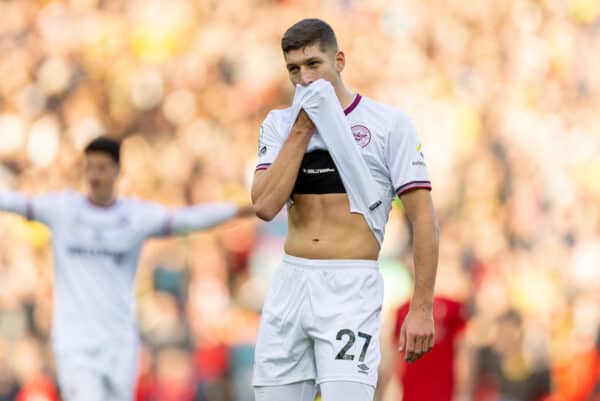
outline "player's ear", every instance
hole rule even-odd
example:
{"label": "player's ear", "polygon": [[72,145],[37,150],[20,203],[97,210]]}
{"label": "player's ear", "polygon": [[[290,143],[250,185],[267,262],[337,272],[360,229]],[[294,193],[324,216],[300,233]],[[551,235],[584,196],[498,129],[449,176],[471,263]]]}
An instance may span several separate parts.
{"label": "player's ear", "polygon": [[345,66],[345,56],[344,52],[340,50],[341,51],[336,51],[334,63],[335,61],[335,67],[337,72],[340,73],[342,72]]}

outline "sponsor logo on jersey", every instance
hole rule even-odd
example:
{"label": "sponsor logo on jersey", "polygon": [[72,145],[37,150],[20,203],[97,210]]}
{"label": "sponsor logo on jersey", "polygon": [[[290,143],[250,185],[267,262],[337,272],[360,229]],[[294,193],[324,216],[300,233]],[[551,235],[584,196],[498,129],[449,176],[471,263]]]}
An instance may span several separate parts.
{"label": "sponsor logo on jersey", "polygon": [[332,168],[324,168],[318,169],[308,168],[303,168],[302,171],[305,174],[313,175],[316,174],[321,174],[335,172],[336,170]]}
{"label": "sponsor logo on jersey", "polygon": [[366,127],[361,125],[355,125],[351,127],[354,138],[358,145],[363,148],[369,144],[371,140],[371,134],[370,130]]}
{"label": "sponsor logo on jersey", "polygon": [[423,145],[419,144],[416,149],[419,154],[420,155],[422,159],[424,159],[424,155],[422,151],[422,146]]}
{"label": "sponsor logo on jersey", "polygon": [[411,164],[414,166],[426,166],[426,164],[424,160],[424,155],[422,151],[422,145],[420,144],[416,147],[416,151],[418,152],[421,159],[421,160],[412,161]]}
{"label": "sponsor logo on jersey", "polygon": [[105,249],[97,248],[91,248],[75,245],[68,247],[68,251],[72,256],[76,256],[84,258],[112,258],[116,264],[122,264],[126,256],[126,252],[117,252]]}

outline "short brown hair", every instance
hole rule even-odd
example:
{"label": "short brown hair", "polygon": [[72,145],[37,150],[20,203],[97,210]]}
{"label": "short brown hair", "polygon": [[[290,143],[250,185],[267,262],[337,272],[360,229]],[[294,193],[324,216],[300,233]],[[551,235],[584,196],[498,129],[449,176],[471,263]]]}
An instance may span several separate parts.
{"label": "short brown hair", "polygon": [[281,42],[282,51],[286,53],[292,50],[297,50],[314,44],[319,43],[322,51],[332,50],[337,51],[338,47],[336,36],[331,26],[322,20],[314,18],[301,20],[290,27],[283,36]]}

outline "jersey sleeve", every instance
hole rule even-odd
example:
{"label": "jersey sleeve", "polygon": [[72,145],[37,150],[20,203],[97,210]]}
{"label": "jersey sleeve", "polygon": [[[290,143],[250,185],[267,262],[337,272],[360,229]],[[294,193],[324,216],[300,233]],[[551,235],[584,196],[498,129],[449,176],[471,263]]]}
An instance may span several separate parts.
{"label": "jersey sleeve", "polygon": [[167,208],[158,204],[147,202],[139,202],[137,206],[139,209],[138,216],[142,229],[143,237],[147,238],[152,237],[158,237],[168,235],[170,234],[170,214]]}
{"label": "jersey sleeve", "polygon": [[168,224],[167,234],[185,234],[190,232],[202,230],[211,228],[232,219],[236,216],[238,209],[237,205],[230,203],[207,203],[198,205],[180,208],[172,211],[169,217]]}
{"label": "jersey sleeve", "polygon": [[24,217],[30,218],[31,212],[31,202],[29,198],[25,195],[18,192],[13,191],[9,190],[0,190],[0,211],[18,214]]}
{"label": "jersey sleeve", "polygon": [[260,130],[258,144],[258,153],[257,158],[256,171],[265,170],[275,161],[283,145],[284,139],[279,130],[282,128],[277,123],[274,112],[270,112],[261,125]]}
{"label": "jersey sleeve", "polygon": [[34,220],[51,227],[56,219],[61,210],[61,206],[65,197],[63,193],[49,193],[30,197],[18,192],[3,189],[0,193],[0,210],[21,215],[29,220]]}
{"label": "jersey sleeve", "polygon": [[161,237],[175,234],[184,234],[211,228],[227,221],[235,217],[237,213],[238,209],[237,205],[230,203],[218,203],[213,204],[209,203],[175,209],[171,210],[158,204],[144,202],[140,204],[139,220],[143,227],[143,233],[144,237]]}
{"label": "jersey sleeve", "polygon": [[389,168],[394,192],[399,196],[412,190],[421,188],[431,190],[431,184],[426,165],[421,143],[415,128],[409,118],[404,114],[398,111],[391,129],[388,135],[385,151],[386,162]]}
{"label": "jersey sleeve", "polygon": [[68,207],[66,199],[68,197],[63,193],[48,193],[32,197],[28,202],[26,218],[40,222],[50,227],[52,227],[55,221],[59,220],[59,216],[63,209],[63,207]]}

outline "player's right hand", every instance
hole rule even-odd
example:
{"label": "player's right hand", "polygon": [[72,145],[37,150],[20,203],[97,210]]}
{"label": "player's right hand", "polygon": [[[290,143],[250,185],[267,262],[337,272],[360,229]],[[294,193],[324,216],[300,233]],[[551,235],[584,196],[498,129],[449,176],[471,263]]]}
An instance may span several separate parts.
{"label": "player's right hand", "polygon": [[301,109],[295,122],[293,126],[294,129],[301,130],[307,133],[313,134],[312,133],[316,127],[304,109]]}

